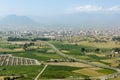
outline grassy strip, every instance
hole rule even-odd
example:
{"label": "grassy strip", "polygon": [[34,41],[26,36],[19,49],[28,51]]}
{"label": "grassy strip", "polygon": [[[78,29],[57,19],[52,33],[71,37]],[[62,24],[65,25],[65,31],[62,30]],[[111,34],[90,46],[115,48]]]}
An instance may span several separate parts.
{"label": "grassy strip", "polygon": [[114,70],[105,68],[105,69],[100,70],[96,70],[97,72],[105,74],[113,74],[117,72]]}

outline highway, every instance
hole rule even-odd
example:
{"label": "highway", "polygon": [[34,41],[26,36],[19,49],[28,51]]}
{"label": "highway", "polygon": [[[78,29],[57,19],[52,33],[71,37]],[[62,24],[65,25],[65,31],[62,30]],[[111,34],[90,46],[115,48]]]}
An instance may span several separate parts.
{"label": "highway", "polygon": [[106,68],[111,69],[117,71],[115,74],[105,75],[106,76],[95,77],[102,80],[106,80],[107,79],[116,77],[120,75],[120,69],[112,67],[105,65],[106,66],[101,65],[97,65],[85,60],[78,59],[74,57],[67,55],[59,51],[54,45],[49,43],[45,41],[42,41],[45,43],[50,46],[53,50],[55,50],[56,53],[64,57],[65,58],[71,59],[75,61],[87,64],[93,66],[101,68]]}

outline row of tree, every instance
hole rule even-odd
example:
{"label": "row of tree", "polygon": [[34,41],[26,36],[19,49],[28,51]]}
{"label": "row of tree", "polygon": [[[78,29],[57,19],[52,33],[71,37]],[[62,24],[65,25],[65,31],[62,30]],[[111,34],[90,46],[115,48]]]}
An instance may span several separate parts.
{"label": "row of tree", "polygon": [[6,40],[11,41],[28,41],[30,39],[24,38],[12,37],[8,37],[8,39]]}
{"label": "row of tree", "polygon": [[85,53],[86,52],[99,52],[102,51],[98,48],[94,49],[89,49],[81,48],[81,52]]}
{"label": "row of tree", "polygon": [[119,41],[120,43],[120,37],[113,37],[112,40],[115,41]]}
{"label": "row of tree", "polygon": [[31,39],[19,37],[8,37],[8,39],[6,40],[11,41],[35,41],[39,40],[44,41],[48,41],[52,39],[48,38],[35,38]]}
{"label": "row of tree", "polygon": [[25,43],[23,46],[24,51],[25,50],[30,46],[34,46],[36,44],[32,42],[28,43]]}

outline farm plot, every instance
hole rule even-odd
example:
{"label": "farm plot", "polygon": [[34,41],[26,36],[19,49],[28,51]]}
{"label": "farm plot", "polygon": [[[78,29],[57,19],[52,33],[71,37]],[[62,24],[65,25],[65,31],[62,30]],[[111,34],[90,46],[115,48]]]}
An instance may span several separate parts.
{"label": "farm plot", "polygon": [[0,64],[1,66],[10,65],[40,65],[40,63],[35,59],[26,58],[20,57],[14,57],[10,54],[1,54],[0,57]]}
{"label": "farm plot", "polygon": [[75,70],[72,72],[78,73],[89,76],[93,77],[104,76],[104,74],[102,73],[100,73],[94,70],[95,69],[84,68],[79,70]]}
{"label": "farm plot", "polygon": [[80,68],[85,67],[91,67],[91,66],[83,63],[75,62],[56,62],[58,63],[54,62],[49,62],[45,64],[60,66],[65,66],[78,67],[82,67]]}
{"label": "farm plot", "polygon": [[94,68],[85,68],[78,70],[74,70],[73,72],[79,73],[87,76],[94,77],[104,76],[110,74],[114,74],[116,71],[110,69],[106,69],[93,67]]}
{"label": "farm plot", "polygon": [[22,65],[18,65],[16,66],[0,66],[0,73],[1,77],[0,80],[3,79],[1,80],[5,80],[3,78],[11,76],[15,77],[16,76],[20,77],[19,78],[15,80],[34,80],[34,79],[37,75],[43,68],[45,66],[41,65],[29,65],[25,66],[27,65],[20,66]]}
{"label": "farm plot", "polygon": [[[18,41],[14,42],[10,41],[12,42],[4,42],[4,44],[0,44],[0,54],[12,54],[12,55],[17,57],[20,59],[16,59],[15,57],[14,61],[15,60],[19,63],[23,64],[24,62],[26,65],[26,61],[24,61],[24,60],[23,58],[23,63],[21,63],[21,59],[24,57],[25,58],[37,59],[39,61],[46,61],[52,59],[64,59],[64,58],[55,53],[55,51],[50,47],[44,43],[39,41],[32,42],[28,41]],[[24,49],[24,45],[27,44],[27,45],[30,44],[31,43],[34,45],[28,46]],[[10,60],[14,59],[10,57]],[[30,60],[29,63],[31,62]]]}
{"label": "farm plot", "polygon": [[93,46],[99,48],[109,48],[120,47],[120,45],[119,44],[115,44],[115,42],[113,41],[109,41],[105,43],[99,43],[101,42],[98,43],[85,41],[83,41],[79,43],[80,45],[89,46],[91,45],[92,48]]}
{"label": "farm plot", "polygon": [[54,80],[55,79],[64,79],[72,77],[73,78],[77,78],[79,77],[84,78],[89,76],[81,75],[83,74],[72,72],[75,70],[82,69],[77,67],[64,66],[60,66],[56,65],[57,66],[53,65],[49,65],[43,73],[39,78],[41,80],[41,79],[45,80],[48,79]]}

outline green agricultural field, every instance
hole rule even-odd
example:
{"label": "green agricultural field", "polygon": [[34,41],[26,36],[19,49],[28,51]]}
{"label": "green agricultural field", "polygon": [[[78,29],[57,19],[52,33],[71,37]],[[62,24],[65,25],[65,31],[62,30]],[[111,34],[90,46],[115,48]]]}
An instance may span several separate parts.
{"label": "green agricultural field", "polygon": [[[106,56],[105,55],[108,55],[106,53],[107,53],[111,50],[108,49],[105,49],[101,48],[99,49],[103,52],[98,52],[94,51],[96,50],[96,47],[92,46],[93,47],[87,46],[83,45],[85,46],[82,45],[68,44],[69,43],[65,44],[67,43],[55,42],[49,42],[52,43],[54,46],[55,44],[55,48],[56,47],[62,52],[68,55],[70,55],[74,57],[86,60],[94,61],[98,61],[102,59],[102,60],[106,59],[110,59]],[[87,51],[82,52],[82,48],[83,48]],[[97,56],[99,55],[104,55],[104,56]],[[106,50],[107,52],[105,53]]]}
{"label": "green agricultural field", "polygon": [[[44,61],[52,59],[64,59],[64,58],[55,53],[41,53],[33,50],[33,51],[17,52],[8,52],[4,54],[12,54],[13,56],[22,57],[30,58],[39,60],[40,61]],[[0,54],[3,54],[5,52],[1,52]]]}
{"label": "green agricultural field", "polygon": [[40,75],[39,79],[63,79],[72,77],[76,78],[77,77],[89,77],[78,73],[72,72],[75,70],[80,69],[82,68],[75,67],[61,66],[55,66],[49,65],[51,66],[48,66],[41,76]]}
{"label": "green agricultural field", "polygon": [[28,43],[26,42],[13,42],[15,43],[9,42],[9,45],[7,41],[6,44],[4,41],[4,44],[0,44],[0,54],[12,54],[13,56],[22,57],[30,58],[39,60],[40,61],[44,61],[52,59],[64,59],[64,58],[55,53],[56,52],[49,47],[49,46],[39,42],[35,42],[35,45],[34,46],[30,46],[26,48],[26,50],[23,49],[23,45],[25,45],[22,43]]}
{"label": "green agricultural field", "polygon": [[115,43],[114,41],[102,42],[96,42],[98,43],[94,42],[83,41],[78,43],[81,45],[86,46],[88,46],[100,48],[109,48],[112,49],[110,48],[120,47],[120,45]]}
{"label": "green agricultural field", "polygon": [[[0,44],[0,54],[12,54],[13,56],[29,58],[33,59],[37,59],[39,61],[44,63],[46,61],[52,59],[64,59],[62,60],[66,59],[56,53],[49,45],[47,45],[43,42],[33,42],[36,43],[30,46],[29,43],[31,42],[17,42],[13,43],[9,42],[5,42],[2,44]],[[61,42],[55,41],[48,41],[51,43],[62,52],[65,54],[72,56],[79,59],[88,60],[95,63],[101,63],[107,65],[109,64],[100,60],[105,60],[110,59],[105,55],[112,50],[109,48],[99,47],[93,46],[89,44],[90,45],[78,44],[74,44]],[[87,75],[85,74],[87,73],[81,74],[82,71],[84,71],[83,72],[87,70],[85,69],[78,67],[63,66],[48,65],[48,66],[45,70],[42,75],[40,75],[39,79],[55,79],[78,78],[87,78],[91,76]],[[43,65],[40,66],[2,66],[0,67],[1,71],[0,74],[4,76],[9,76],[13,75],[18,76],[23,75],[24,77],[18,80],[30,80],[34,79],[41,70],[42,68],[43,70]],[[99,74],[97,75],[103,75],[115,73],[115,71],[113,70],[106,69],[103,69],[99,70],[92,71]],[[96,49],[98,48],[101,50],[97,52]],[[26,48],[25,43],[27,43],[27,47]],[[81,49],[85,48],[84,49],[84,50]],[[80,69],[84,69],[82,70]]]}
{"label": "green agricultural field", "polygon": [[73,44],[69,44],[58,42],[49,42],[52,43],[54,46],[55,44],[55,48],[56,47],[60,50],[65,50],[70,52],[67,54],[74,55],[72,54],[77,55],[81,55],[82,54],[81,49],[82,48],[86,47],[84,48],[89,49],[96,49],[94,47],[86,46],[77,45]]}
{"label": "green agricultural field", "polygon": [[107,74],[112,74],[116,73],[116,71],[109,69],[104,69],[100,70],[96,70],[100,73]]}
{"label": "green agricultural field", "polygon": [[3,76],[22,76],[20,75],[24,76],[18,80],[30,80],[34,79],[43,68],[43,65],[39,65],[41,66],[1,66],[0,69],[0,75]]}

